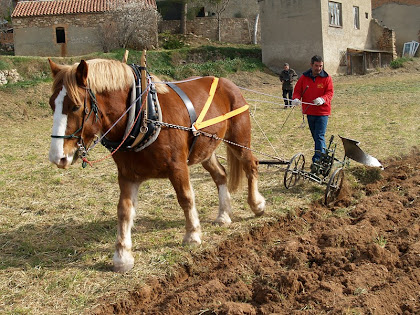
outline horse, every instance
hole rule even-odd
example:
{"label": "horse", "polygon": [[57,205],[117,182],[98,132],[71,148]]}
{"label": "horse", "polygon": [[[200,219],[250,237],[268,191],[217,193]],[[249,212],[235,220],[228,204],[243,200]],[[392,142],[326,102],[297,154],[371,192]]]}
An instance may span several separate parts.
{"label": "horse", "polygon": [[[215,223],[221,225],[229,225],[231,221],[231,193],[237,189],[243,179],[248,185],[248,203],[255,216],[261,216],[264,212],[265,200],[258,190],[258,161],[249,149],[251,144],[251,124],[248,110],[223,121],[218,122],[202,129],[208,136],[198,135],[191,131],[191,121],[184,101],[174,90],[154,76],[149,76],[149,80],[154,83],[157,100],[160,106],[161,119],[165,124],[161,125],[159,133],[152,143],[141,150],[114,150],[112,156],[118,171],[118,181],[120,192],[117,210],[117,237],[113,259],[113,271],[125,273],[134,266],[134,258],[132,252],[131,230],[135,214],[139,185],[148,179],[165,178],[169,179],[176,193],[178,203],[184,212],[186,223],[183,244],[197,246],[201,244],[201,227],[195,203],[194,191],[190,181],[189,165],[200,163],[209,172],[218,189],[219,209]],[[93,59],[70,65],[60,65],[49,59],[53,79],[52,92],[49,102],[53,112],[53,123],[49,156],[49,160],[59,168],[66,169],[83,155],[82,152],[94,144],[97,138],[106,134],[106,141],[120,143],[125,135],[129,121],[127,110],[132,103],[136,76],[132,68],[125,63],[115,60]],[[239,89],[234,83],[225,78],[220,78],[206,113],[206,117],[219,117],[244,106],[246,102]],[[187,95],[197,113],[201,113],[209,96],[209,90],[215,77],[207,76],[179,82],[175,85]],[[218,160],[215,151],[221,142],[226,142],[228,174]],[[170,126],[184,126],[189,128],[174,128]]]}

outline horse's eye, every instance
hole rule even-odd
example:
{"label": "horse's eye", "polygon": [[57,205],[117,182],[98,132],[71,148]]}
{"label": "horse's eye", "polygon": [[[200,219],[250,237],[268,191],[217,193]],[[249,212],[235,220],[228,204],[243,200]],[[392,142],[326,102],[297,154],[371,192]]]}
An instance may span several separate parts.
{"label": "horse's eye", "polygon": [[79,110],[81,106],[76,105],[72,108],[72,112],[75,112]]}

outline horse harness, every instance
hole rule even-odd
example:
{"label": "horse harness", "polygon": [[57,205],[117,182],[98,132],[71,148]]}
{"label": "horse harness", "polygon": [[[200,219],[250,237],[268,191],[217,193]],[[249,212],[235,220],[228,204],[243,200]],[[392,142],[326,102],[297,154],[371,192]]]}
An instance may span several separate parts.
{"label": "horse harness", "polygon": [[[135,124],[130,130],[130,134],[125,136],[122,145],[120,141],[110,141],[104,137],[101,141],[101,144],[105,146],[111,152],[117,149],[124,151],[133,151],[138,152],[145,148],[154,142],[159,134],[162,126],[167,126],[162,121],[161,109],[154,84],[150,84],[149,91],[147,91],[147,100],[146,104],[148,110],[140,113],[141,119],[136,119]],[[189,150],[189,156],[199,135],[194,126],[197,120],[197,115],[192,102],[183,90],[175,84],[168,82],[167,85],[177,94],[184,104],[189,114],[191,128],[187,128],[193,133],[194,137]],[[142,67],[133,64],[129,66],[132,68],[135,75],[135,87],[136,103],[134,111],[137,118],[143,105],[141,100],[141,96],[145,91],[141,91],[141,73]],[[217,79],[212,89],[211,96],[207,102],[207,103],[211,103],[218,81]],[[142,137],[141,141],[134,145],[132,144],[140,137]],[[143,121],[146,123],[145,127],[141,126]],[[128,129],[130,124],[126,125]]]}
{"label": "horse harness", "polygon": [[[190,127],[180,126],[162,122],[162,114],[155,86],[152,82],[145,91],[141,83],[141,71],[147,69],[138,65],[130,64],[134,74],[134,87],[132,93],[132,98],[135,105],[129,110],[129,116],[136,118],[131,124],[130,118],[123,139],[119,141],[112,141],[103,136],[100,140],[102,145],[112,152],[118,150],[139,152],[153,143],[157,138],[160,132],[162,126],[183,130],[191,131],[194,137],[189,149],[189,157],[199,135],[203,135],[218,140],[224,141],[230,144],[241,146],[219,137],[199,130],[206,127],[228,119],[245,111],[250,107],[247,104],[239,108],[220,116],[204,121],[203,120],[213,99],[218,83],[218,78],[214,78],[212,85],[209,92],[209,97],[206,102],[202,111],[198,118],[192,102],[183,90],[174,83],[166,83],[179,97],[183,102],[188,112],[190,120]],[[85,116],[80,127],[73,134],[62,136],[52,135],[51,138],[75,139],[79,139],[78,147],[81,152],[82,156],[86,156],[90,148],[86,149],[81,136],[76,136],[77,133],[81,132],[85,123],[94,112],[95,116],[95,122],[99,120],[99,109],[97,105],[96,97],[92,90],[87,87],[87,92],[84,102]],[[89,112],[86,103],[88,94],[91,101],[91,108]],[[142,95],[146,92],[146,101],[142,103]],[[145,110],[141,107],[146,104]]]}
{"label": "horse harness", "polygon": [[[133,71],[135,79],[135,87],[131,93],[135,93],[135,106],[133,106],[134,115],[136,118],[134,125],[128,124],[127,127],[123,142],[119,141],[111,141],[105,137],[101,139],[101,144],[107,148],[111,152],[117,149],[124,151],[133,151],[138,152],[150,145],[156,140],[160,132],[161,127],[155,124],[149,122],[143,123],[146,121],[154,120],[161,121],[162,117],[160,105],[157,97],[157,93],[154,84],[150,84],[147,91],[142,91],[141,82],[141,75],[140,71],[145,69],[137,65],[134,64],[130,65]],[[145,104],[142,103],[142,97],[143,93],[147,93],[146,96],[147,99]],[[146,110],[141,108],[144,104],[147,106]]]}
{"label": "horse harness", "polygon": [[[228,119],[245,111],[249,108],[248,104],[217,117],[203,121],[212,101],[218,86],[219,78],[214,78],[209,92],[209,96],[198,118],[192,102],[183,90],[174,83],[167,82],[166,84],[177,94],[184,104],[188,112],[190,120],[190,127],[179,126],[162,122],[161,108],[157,97],[157,93],[154,84],[150,84],[147,93],[147,111],[140,113],[143,119],[137,119],[128,137],[124,137],[125,141],[121,146],[121,141],[112,142],[104,137],[101,142],[108,150],[113,151],[117,149],[124,151],[133,151],[138,152],[150,145],[156,140],[160,132],[162,126],[189,131],[191,131],[194,137],[189,149],[188,159],[192,151],[199,135],[203,135],[230,143],[231,142],[226,140],[199,130],[209,126]],[[146,92],[141,90],[141,74],[140,70],[145,70],[144,68],[133,64],[131,67],[135,73],[136,83],[136,99],[135,114],[138,115],[142,105],[140,96]],[[133,145],[139,137],[142,137],[140,142]],[[145,127],[141,127],[141,122],[146,123]]]}
{"label": "horse harness", "polygon": [[[143,93],[147,93],[147,100],[146,102],[147,110],[141,112],[139,119],[135,120],[134,125],[130,129],[131,124],[127,124],[127,130],[131,130],[128,136],[124,136],[125,141],[121,145],[121,141],[111,141],[105,137],[101,140],[101,144],[105,146],[111,152],[117,149],[124,151],[132,151],[139,152],[153,143],[157,138],[160,132],[162,124],[162,116],[161,109],[154,83],[150,84],[148,91],[142,91],[140,82],[141,80],[141,73],[142,67],[133,64],[129,66],[132,68],[135,75],[135,96],[136,94],[134,112],[135,116],[138,117],[143,105],[141,100],[141,96]],[[197,116],[192,102],[182,89],[173,83],[166,83],[170,88],[174,90],[183,102],[189,114],[191,126],[196,122]],[[189,152],[191,152],[197,137],[195,136],[190,148]],[[140,138],[142,139],[137,143],[134,142]],[[141,126],[144,121],[145,125]]]}

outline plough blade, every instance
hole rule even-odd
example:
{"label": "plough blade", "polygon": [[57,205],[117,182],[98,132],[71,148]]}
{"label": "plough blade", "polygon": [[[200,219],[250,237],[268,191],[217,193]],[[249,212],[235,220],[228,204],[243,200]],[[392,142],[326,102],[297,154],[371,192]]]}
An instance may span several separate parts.
{"label": "plough blade", "polygon": [[383,168],[382,164],[374,157],[368,154],[367,154],[358,146],[360,142],[352,139],[345,138],[340,136],[341,140],[342,140],[345,152],[345,156],[357,162],[364,164],[364,165]]}

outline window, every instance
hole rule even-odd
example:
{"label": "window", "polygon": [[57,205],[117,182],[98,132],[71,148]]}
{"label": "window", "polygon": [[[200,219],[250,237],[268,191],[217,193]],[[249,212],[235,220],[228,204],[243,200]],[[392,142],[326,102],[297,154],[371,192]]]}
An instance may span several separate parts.
{"label": "window", "polygon": [[342,27],[341,8],[341,3],[334,2],[330,1],[329,4],[329,25],[332,26],[338,27]]}
{"label": "window", "polygon": [[353,8],[354,24],[354,28],[356,29],[360,29],[360,24],[359,11],[359,7],[354,6]]}
{"label": "window", "polygon": [[67,42],[65,40],[65,32],[63,27],[57,27],[56,30],[56,42],[59,43],[63,43]]}

